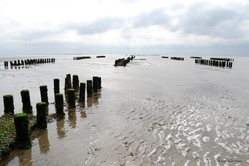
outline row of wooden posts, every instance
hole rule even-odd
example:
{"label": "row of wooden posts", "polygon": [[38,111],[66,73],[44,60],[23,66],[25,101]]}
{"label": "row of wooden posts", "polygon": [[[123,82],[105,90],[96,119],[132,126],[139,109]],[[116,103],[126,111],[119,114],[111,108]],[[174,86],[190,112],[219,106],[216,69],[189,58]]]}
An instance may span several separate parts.
{"label": "row of wooden posts", "polygon": [[175,60],[184,61],[184,57],[171,57],[171,60]]}
{"label": "row of wooden posts", "polygon": [[226,60],[225,60],[218,58],[218,60],[215,60],[210,58],[210,60],[208,59],[195,59],[195,63],[198,64],[212,66],[219,67],[223,67],[223,68],[225,67],[232,68],[233,62],[234,61]]}
{"label": "row of wooden posts", "polygon": [[8,68],[10,63],[10,67],[22,66],[27,65],[43,64],[46,63],[53,63],[55,62],[55,58],[41,58],[39,59],[34,59],[18,60],[11,61],[7,62],[9,61],[4,61],[4,64],[5,68]]}
{"label": "row of wooden posts", "polygon": [[[29,148],[31,147],[29,123],[28,114],[33,114],[30,98],[29,91],[27,90],[21,90],[22,105],[23,103],[22,112],[24,113],[19,113],[14,115],[14,120],[16,132],[16,139],[19,148]],[[71,84],[71,75],[67,73],[65,80],[65,90],[66,98],[68,105],[68,109],[76,108],[75,102],[76,98],[75,95],[77,94],[74,92],[80,90],[79,95],[79,101],[85,101],[85,90],[87,85],[87,97],[91,97],[93,92],[98,92],[101,88],[101,77],[93,76],[93,80],[87,80],[87,84],[81,82],[79,86],[79,82],[78,75],[73,75],[73,87]],[[37,115],[36,116],[36,123],[35,127],[43,129],[47,129],[47,120],[46,116],[48,115],[48,107],[49,101],[48,103],[47,86],[45,85],[41,85],[40,88],[41,101],[36,104]],[[55,102],[56,116],[60,117],[65,115],[64,110],[64,102],[63,95],[60,91],[60,80],[56,78],[54,80],[54,88]],[[14,100],[12,95],[8,94],[3,96],[4,106],[4,114],[6,115],[10,114],[14,114]]]}
{"label": "row of wooden posts", "polygon": [[132,55],[130,56],[129,57],[125,59],[125,58],[115,60],[115,65],[114,63],[115,68],[117,66],[124,66],[124,67],[131,61],[136,57]]}
{"label": "row of wooden posts", "polygon": [[[77,60],[86,59],[90,59],[92,57],[90,56],[82,56],[78,57],[73,57],[73,60]],[[96,58],[105,58],[105,56],[103,55],[99,56],[96,56]]]}

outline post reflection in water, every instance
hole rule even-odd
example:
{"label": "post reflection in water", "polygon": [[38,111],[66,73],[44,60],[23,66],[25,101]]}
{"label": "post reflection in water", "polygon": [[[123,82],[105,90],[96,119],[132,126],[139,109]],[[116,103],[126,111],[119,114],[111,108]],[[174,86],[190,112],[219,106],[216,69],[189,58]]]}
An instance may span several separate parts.
{"label": "post reflection in water", "polygon": [[92,105],[92,95],[91,97],[87,97],[87,107],[91,107]]}
{"label": "post reflection in water", "polygon": [[98,100],[101,96],[101,94],[99,93],[94,93],[92,99],[92,101],[94,105],[98,105]]}
{"label": "post reflection in water", "polygon": [[39,134],[38,143],[39,141],[40,152],[41,154],[45,154],[49,152],[50,148],[50,144],[48,138],[48,133],[47,129],[45,130],[40,130]]}
{"label": "post reflection in water", "polygon": [[81,118],[86,118],[87,116],[86,112],[84,111],[79,112],[81,113]]}
{"label": "post reflection in water", "polygon": [[65,137],[66,135],[64,124],[65,121],[63,117],[62,119],[58,120],[57,120],[56,124],[57,128],[57,131],[58,139],[61,139]]}
{"label": "post reflection in water", "polygon": [[75,107],[74,109],[70,109],[68,112],[68,117],[70,124],[68,125],[72,128],[75,128],[76,126],[76,118],[77,120],[76,116],[76,112]]}
{"label": "post reflection in water", "polygon": [[18,152],[19,165],[32,166],[32,151],[31,149],[27,149],[25,150],[21,150],[19,154]]}

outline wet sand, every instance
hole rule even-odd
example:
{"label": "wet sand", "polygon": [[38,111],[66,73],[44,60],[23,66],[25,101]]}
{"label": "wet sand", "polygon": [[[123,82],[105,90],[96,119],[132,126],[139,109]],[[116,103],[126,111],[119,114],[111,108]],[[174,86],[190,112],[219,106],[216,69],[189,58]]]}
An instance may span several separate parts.
{"label": "wet sand", "polygon": [[[15,101],[15,112],[21,112],[21,106],[20,91],[24,88],[30,90],[31,101],[33,106],[40,101],[39,90],[39,85],[46,84],[49,90],[49,112],[54,114],[53,78],[59,78],[63,94],[64,80],[67,73],[78,74],[82,83],[96,75],[102,78],[102,90],[86,100],[83,105],[78,103],[76,109],[69,110],[65,108],[66,116],[61,121],[52,120],[48,125],[48,129],[32,132],[32,150],[14,150],[7,159],[0,161],[0,165],[18,165],[22,166],[39,165],[133,165],[187,165],[249,165],[249,85],[248,66],[249,58],[241,57],[236,58],[232,69],[220,68],[209,66],[195,65],[194,60],[186,56],[184,61],[175,61],[157,56],[136,57],[146,59],[142,61],[138,60],[130,62],[126,67],[113,67],[114,60],[123,56],[108,56],[104,59],[92,59],[73,61],[71,56],[56,56],[56,64],[47,64],[35,66],[29,68],[11,69],[5,70],[1,61],[0,80],[2,86],[7,87],[0,90],[2,96],[9,93],[13,94]],[[2,102],[0,108],[4,108]]]}

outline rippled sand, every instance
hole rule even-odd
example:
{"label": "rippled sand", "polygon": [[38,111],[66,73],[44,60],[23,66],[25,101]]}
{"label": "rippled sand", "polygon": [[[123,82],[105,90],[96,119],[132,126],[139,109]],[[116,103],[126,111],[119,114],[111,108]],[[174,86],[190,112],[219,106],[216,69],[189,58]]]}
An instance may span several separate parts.
{"label": "rippled sand", "polygon": [[[91,79],[94,74],[102,78],[102,88],[101,92],[96,93],[84,103],[77,103],[77,108],[69,110],[65,108],[66,115],[64,119],[57,121],[51,119],[47,130],[39,130],[32,133],[32,150],[14,150],[6,160],[0,161],[0,165],[19,165],[23,166],[36,165],[122,165],[132,165],[136,166],[145,165],[173,165],[177,166],[204,165],[249,165],[249,85],[248,66],[249,58],[236,58],[232,69],[195,65],[193,60],[186,56],[184,61],[175,61],[154,56],[141,57],[146,60],[138,60],[130,62],[127,67],[113,67],[114,60],[123,56],[108,56],[104,59],[92,59],[77,61],[73,61],[70,56],[58,56],[55,64],[47,64],[28,68],[1,70],[0,84],[9,87],[0,91],[2,95],[13,92],[15,103],[15,112],[20,112],[21,104],[18,98],[23,87],[29,89],[33,106],[39,101],[39,85],[47,83],[49,90],[49,113],[54,113],[53,94],[53,78],[59,78],[61,82],[61,92],[63,92],[64,79],[67,73],[78,74],[81,82]],[[14,84],[13,81],[19,81],[27,84]]]}

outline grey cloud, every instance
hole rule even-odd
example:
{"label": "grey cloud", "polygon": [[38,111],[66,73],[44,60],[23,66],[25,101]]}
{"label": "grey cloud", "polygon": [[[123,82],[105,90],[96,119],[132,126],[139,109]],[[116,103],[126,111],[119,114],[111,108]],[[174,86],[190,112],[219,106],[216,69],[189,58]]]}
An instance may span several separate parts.
{"label": "grey cloud", "polygon": [[107,32],[109,30],[114,29],[118,29],[122,27],[124,25],[125,21],[123,18],[111,18],[108,17],[104,18],[100,18],[94,21],[93,23],[89,24],[72,24],[67,27],[70,29],[76,30],[78,34],[83,35],[89,35],[103,33]]}
{"label": "grey cloud", "polygon": [[[202,36],[207,36],[226,39],[236,39],[241,37],[248,36],[248,31],[244,31],[241,27],[243,26],[246,21],[249,21],[249,15],[247,11],[249,6],[244,6],[234,5],[231,7],[212,6],[207,2],[202,2],[191,5],[188,9],[187,7],[180,4],[175,5],[169,9],[167,8],[159,8],[147,13],[142,13],[133,19],[133,28],[138,28],[147,27],[155,25],[161,26],[170,31],[173,32],[177,31],[183,34],[190,34]],[[184,7],[186,11],[184,13],[172,15],[167,14],[169,11],[174,12],[180,9],[184,9]],[[170,23],[174,20],[178,20],[178,25],[173,25]]]}
{"label": "grey cloud", "polygon": [[133,26],[136,28],[146,27],[156,25],[160,25],[166,27],[169,25],[170,17],[165,13],[165,9],[163,8],[158,8],[160,9],[156,9],[148,13],[142,13],[135,18],[133,22]]}
{"label": "grey cloud", "polygon": [[190,7],[182,17],[179,17],[179,24],[177,29],[181,31],[186,34],[193,34],[207,36],[222,38],[227,39],[233,39],[242,37],[248,32],[244,32],[241,28],[241,25],[243,25],[243,22],[249,19],[247,14],[246,16],[245,12],[246,14],[246,8],[244,7],[234,9],[221,7],[217,6],[218,7],[206,7],[210,4],[206,3],[197,3]]}

